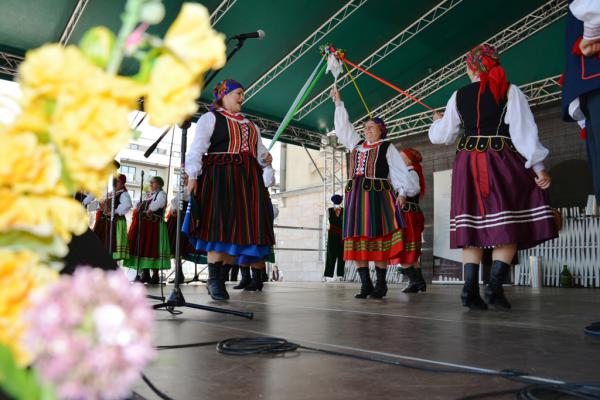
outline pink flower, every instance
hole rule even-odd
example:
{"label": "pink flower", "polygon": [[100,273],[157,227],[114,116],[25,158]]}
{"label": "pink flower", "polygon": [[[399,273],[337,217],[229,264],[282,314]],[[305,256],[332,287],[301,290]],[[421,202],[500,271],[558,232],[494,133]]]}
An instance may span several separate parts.
{"label": "pink flower", "polygon": [[120,399],[128,396],[132,385],[139,379],[141,372],[155,355],[151,334],[155,315],[146,299],[144,288],[139,284],[131,284],[121,271],[105,271],[80,266],[73,276],[63,276],[40,296],[33,299],[28,318],[31,325],[26,339],[34,354],[34,365],[43,379],[56,387],[58,397],[66,399]]}

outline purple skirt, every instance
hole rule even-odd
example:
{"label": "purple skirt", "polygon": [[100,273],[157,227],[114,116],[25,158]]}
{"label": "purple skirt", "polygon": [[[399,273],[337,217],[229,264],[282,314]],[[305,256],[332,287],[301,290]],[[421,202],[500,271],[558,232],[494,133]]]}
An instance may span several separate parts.
{"label": "purple skirt", "polygon": [[454,249],[469,247],[494,247],[516,243],[519,249],[527,249],[558,236],[553,209],[549,206],[547,194],[535,184],[536,174],[530,169],[525,169],[525,160],[515,149],[507,139],[506,144],[499,149],[488,148],[483,150],[459,148],[453,165],[450,223],[450,247]]}

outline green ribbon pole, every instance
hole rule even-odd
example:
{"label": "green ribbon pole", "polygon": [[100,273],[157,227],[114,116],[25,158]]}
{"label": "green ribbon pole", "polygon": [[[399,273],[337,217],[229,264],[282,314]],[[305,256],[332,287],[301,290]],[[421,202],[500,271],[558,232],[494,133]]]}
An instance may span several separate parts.
{"label": "green ribbon pole", "polygon": [[325,64],[321,66],[324,61],[322,57],[319,62],[305,83],[295,99],[276,132],[267,150],[271,150],[274,145],[285,130],[311,91],[314,87],[316,83],[324,73],[327,65]]}

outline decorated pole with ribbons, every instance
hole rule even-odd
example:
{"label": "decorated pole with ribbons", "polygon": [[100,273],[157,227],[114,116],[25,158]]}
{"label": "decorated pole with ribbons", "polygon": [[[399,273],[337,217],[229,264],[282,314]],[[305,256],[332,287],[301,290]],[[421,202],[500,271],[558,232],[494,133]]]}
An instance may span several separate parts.
{"label": "decorated pole with ribbons", "polygon": [[317,65],[312,72],[292,103],[276,132],[268,148],[270,151],[278,140],[311,92],[314,87],[319,80],[325,73],[330,72],[334,79],[334,88],[337,83],[338,78],[344,67],[354,86],[362,103],[371,119],[373,116],[356,82],[348,65],[361,71],[376,80],[380,82],[428,109],[435,112],[434,109],[419,99],[393,84],[352,62],[347,59],[344,50],[336,49],[332,44],[321,45],[321,57]]}

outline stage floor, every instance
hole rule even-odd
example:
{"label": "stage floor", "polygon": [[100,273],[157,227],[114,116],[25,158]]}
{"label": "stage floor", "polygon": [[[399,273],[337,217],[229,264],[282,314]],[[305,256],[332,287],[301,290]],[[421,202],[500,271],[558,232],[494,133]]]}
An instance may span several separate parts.
{"label": "stage floor", "polygon": [[[156,345],[168,345],[221,340],[234,337],[275,336],[309,346],[404,362],[426,367],[445,367],[432,361],[499,370],[515,369],[540,377],[577,382],[600,382],[600,339],[585,336],[582,330],[585,325],[600,320],[600,291],[591,289],[572,289],[507,287],[506,291],[513,305],[510,311],[470,311],[461,306],[459,300],[460,286],[430,286],[425,294],[408,295],[401,293],[401,286],[391,286],[385,300],[359,300],[352,298],[359,285],[335,283],[267,283],[262,293],[241,292],[229,289],[232,299],[226,304],[211,301],[204,286],[182,286],[186,301],[255,312],[253,321],[233,316],[183,308],[183,314],[174,317],[164,311],[156,311]],[[157,360],[145,372],[156,386],[174,399],[286,399],[455,399],[474,394],[525,386],[502,378],[467,374],[433,373],[301,350],[287,355],[228,356],[217,353],[214,346],[160,351]],[[148,399],[158,398],[141,381],[134,390]],[[151,293],[158,294],[159,288],[150,288]],[[172,286],[167,286],[164,293],[169,294]]]}

